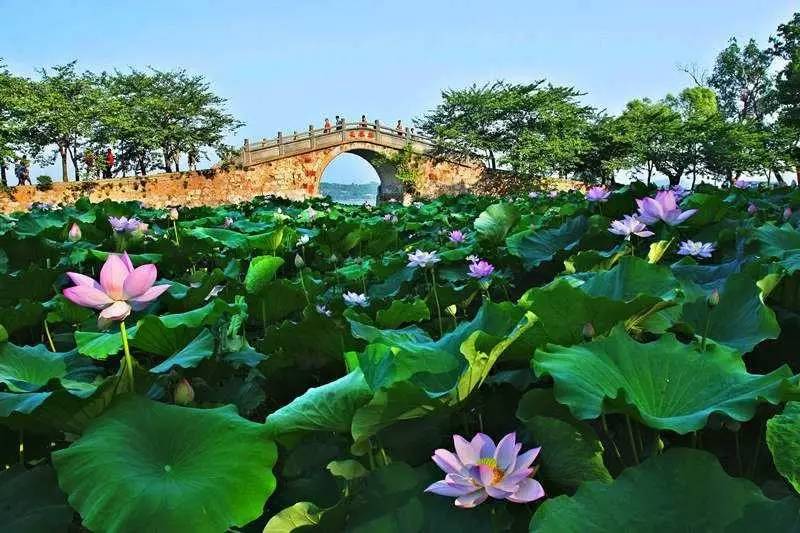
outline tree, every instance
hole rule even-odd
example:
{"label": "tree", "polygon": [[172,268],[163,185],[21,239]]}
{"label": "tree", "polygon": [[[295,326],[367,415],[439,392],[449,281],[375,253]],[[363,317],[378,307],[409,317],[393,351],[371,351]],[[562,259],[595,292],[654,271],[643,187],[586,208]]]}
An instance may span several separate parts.
{"label": "tree", "polygon": [[774,81],[770,71],[774,57],[767,51],[760,49],[754,40],[750,39],[744,48],[740,47],[736,39],[732,38],[729,44],[717,57],[712,75],[708,80],[708,85],[716,91],[720,109],[726,118],[740,122],[747,120],[763,123],[766,116],[774,110]]}
{"label": "tree", "polygon": [[769,167],[770,161],[766,152],[767,145],[765,137],[767,133],[757,124],[751,121],[726,121],[720,114],[709,119],[705,124],[705,137],[702,147],[702,159],[705,170],[713,175],[722,177],[729,183],[733,183],[742,173],[759,171]]}
{"label": "tree", "polygon": [[496,168],[498,155],[509,148],[509,125],[520,120],[519,115],[523,109],[522,101],[537,89],[545,81],[541,80],[530,84],[512,84],[502,81],[497,81],[482,86],[474,85],[465,89],[450,89],[442,92],[442,103],[422,118],[417,124],[421,131],[434,138],[436,144],[435,155],[459,159],[467,159],[479,154],[485,157],[491,170]]}
{"label": "tree", "polygon": [[[769,40],[772,45],[771,54],[785,61],[783,68],[777,75],[776,82],[776,101],[778,105],[778,120],[784,135],[791,139],[790,157],[794,165],[800,165],[800,13],[795,13],[793,17],[789,22],[779,25],[777,35]],[[800,167],[796,167],[797,177],[800,184]]]}
{"label": "tree", "polygon": [[591,147],[591,142],[587,136],[593,122],[596,118],[596,111],[591,107],[580,104],[579,99],[584,94],[571,87],[555,86],[549,85],[525,95],[518,103],[518,111],[512,115],[508,128],[509,145],[508,152],[504,159],[516,171],[524,174],[537,175],[557,174],[563,176],[576,171],[583,156]]}
{"label": "tree", "polygon": [[637,100],[628,103],[624,111],[617,120],[617,131],[623,142],[629,146],[628,159],[629,166],[637,170],[646,170],[647,184],[651,183],[652,176],[656,169],[656,161],[663,157],[664,151],[662,147],[671,136],[670,132],[678,128],[681,116],[662,102],[653,102],[648,99]]}
{"label": "tree", "polygon": [[7,173],[8,162],[14,159],[19,151],[25,148],[29,137],[26,130],[27,118],[31,103],[30,97],[31,89],[30,83],[26,79],[12,75],[0,60],[0,184],[4,187],[8,186]]}
{"label": "tree", "polygon": [[620,170],[630,166],[632,161],[633,147],[630,138],[625,135],[620,118],[602,115],[590,125],[586,135],[589,148],[582,153],[576,165],[575,173],[585,181],[590,182],[599,180],[601,183],[614,182],[614,175]]}
{"label": "tree", "polygon": [[40,69],[41,80],[33,83],[34,96],[31,117],[34,142],[42,147],[54,144],[61,159],[62,181],[68,181],[68,160],[71,159],[75,172],[75,178],[79,179],[79,158],[80,148],[92,131],[96,113],[97,101],[100,96],[94,77],[91,73],[77,73],[76,68],[76,61],[67,64],[54,67],[50,70]]}

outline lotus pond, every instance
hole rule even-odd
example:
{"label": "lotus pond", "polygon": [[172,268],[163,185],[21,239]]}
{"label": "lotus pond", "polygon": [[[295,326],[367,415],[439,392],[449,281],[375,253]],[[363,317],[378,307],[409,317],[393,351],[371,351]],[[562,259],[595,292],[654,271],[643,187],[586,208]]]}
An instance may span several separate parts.
{"label": "lotus pond", "polygon": [[267,197],[236,206],[164,210],[111,202],[41,207],[0,219],[0,528],[4,531],[220,532],[229,531],[487,532],[496,531],[792,531],[800,527],[800,357],[800,238],[798,189],[734,188],[660,191],[636,184],[613,191],[526,194],[516,198],[448,197],[411,205],[342,206],[318,198],[300,204]]}

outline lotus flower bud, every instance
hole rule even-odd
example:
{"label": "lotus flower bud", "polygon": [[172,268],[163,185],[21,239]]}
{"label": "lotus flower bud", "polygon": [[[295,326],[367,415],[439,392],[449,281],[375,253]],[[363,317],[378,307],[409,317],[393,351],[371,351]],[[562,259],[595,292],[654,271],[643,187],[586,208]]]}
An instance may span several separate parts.
{"label": "lotus flower bud", "polygon": [[332,254],[331,253],[330,260],[332,263],[336,263],[338,260],[338,256],[337,258],[336,254]]}
{"label": "lotus flower bud", "polygon": [[179,219],[179,211],[175,208],[171,208],[169,212],[169,218],[174,221]]}
{"label": "lotus flower bud", "polygon": [[591,322],[587,322],[582,329],[582,335],[585,340],[591,340],[596,334],[595,328]]}
{"label": "lotus flower bud", "polygon": [[747,213],[751,215],[755,214],[758,210],[758,209],[756,205],[752,203],[748,204]]}
{"label": "lotus flower bud", "polygon": [[445,309],[447,313],[454,317],[456,316],[457,312],[457,306],[454,304],[447,306]]}
{"label": "lotus flower bud", "polygon": [[790,207],[786,207],[783,212],[783,219],[785,220],[789,220],[787,219],[791,218],[793,213],[791,208]]}
{"label": "lotus flower bud", "polygon": [[302,257],[298,254],[296,254],[294,259],[294,263],[297,268],[299,269],[304,267],[305,266],[305,262]]}
{"label": "lotus flower bud", "polygon": [[180,405],[187,405],[193,402],[195,394],[191,384],[184,378],[182,378],[175,387],[174,392],[174,403]]}
{"label": "lotus flower bud", "polygon": [[76,242],[82,239],[82,233],[77,223],[73,223],[68,233],[68,239],[72,242]]}
{"label": "lotus flower bud", "polygon": [[714,307],[718,305],[720,301],[720,295],[718,290],[714,289],[711,293],[707,299],[707,303],[709,307]]}

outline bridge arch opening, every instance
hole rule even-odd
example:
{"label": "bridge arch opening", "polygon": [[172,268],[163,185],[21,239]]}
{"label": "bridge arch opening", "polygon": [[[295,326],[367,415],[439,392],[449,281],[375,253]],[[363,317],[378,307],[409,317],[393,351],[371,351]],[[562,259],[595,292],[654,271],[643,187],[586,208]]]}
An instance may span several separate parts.
{"label": "bridge arch opening", "polygon": [[329,196],[335,201],[341,203],[360,204],[367,203],[372,204],[392,198],[402,200],[403,192],[403,186],[396,177],[396,168],[378,153],[370,150],[354,149],[337,155],[325,166],[320,180],[319,191],[321,195]]}

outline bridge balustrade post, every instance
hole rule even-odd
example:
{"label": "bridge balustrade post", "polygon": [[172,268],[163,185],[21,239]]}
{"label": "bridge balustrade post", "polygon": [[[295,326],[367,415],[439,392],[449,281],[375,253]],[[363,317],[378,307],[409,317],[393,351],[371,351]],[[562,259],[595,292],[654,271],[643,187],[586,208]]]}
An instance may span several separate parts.
{"label": "bridge balustrade post", "polygon": [[374,123],[375,125],[375,139],[377,143],[380,139],[381,132],[380,131],[380,121],[376,119]]}
{"label": "bridge balustrade post", "polygon": [[244,141],[241,153],[242,164],[245,165],[250,162],[248,161],[250,148],[249,142],[249,139],[245,138]]}
{"label": "bridge balustrade post", "polygon": [[310,148],[314,150],[316,143],[313,124],[309,126],[309,130]]}
{"label": "bridge balustrade post", "polygon": [[277,138],[278,152],[279,155],[283,155],[284,151],[283,142],[282,132],[279,131],[277,134]]}

